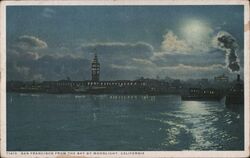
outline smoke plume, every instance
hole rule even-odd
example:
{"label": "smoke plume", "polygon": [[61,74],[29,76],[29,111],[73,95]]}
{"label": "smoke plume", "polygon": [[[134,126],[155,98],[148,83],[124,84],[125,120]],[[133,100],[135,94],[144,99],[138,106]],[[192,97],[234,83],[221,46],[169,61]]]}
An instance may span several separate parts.
{"label": "smoke plume", "polygon": [[237,54],[238,49],[238,45],[235,39],[232,35],[227,32],[221,31],[216,36],[213,42],[215,47],[226,52],[226,57],[225,61],[228,68],[231,72],[238,72],[240,70],[240,66],[239,61]]}

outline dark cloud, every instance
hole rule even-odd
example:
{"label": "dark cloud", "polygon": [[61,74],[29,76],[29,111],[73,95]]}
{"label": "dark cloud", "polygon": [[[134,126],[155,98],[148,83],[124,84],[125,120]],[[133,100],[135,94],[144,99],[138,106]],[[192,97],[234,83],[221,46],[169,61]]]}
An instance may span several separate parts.
{"label": "dark cloud", "polygon": [[73,79],[78,80],[89,79],[90,75],[89,70],[90,61],[82,58],[77,58],[73,56],[65,54],[59,56],[49,50],[50,54],[49,56],[47,52],[48,51],[43,48],[47,48],[47,43],[33,36],[27,36],[25,35],[18,38],[15,43],[7,47],[7,76],[8,80],[58,80],[63,79],[69,76]]}
{"label": "dark cloud", "polygon": [[[148,65],[140,66],[135,64],[131,64],[126,66],[117,65],[113,65],[107,69],[109,71],[105,77],[109,78],[110,79],[121,79],[121,78],[118,77],[123,77],[122,79],[133,79],[140,77],[152,78],[156,78],[157,75],[161,78],[165,78],[167,76],[175,78],[187,79],[192,78],[212,78],[217,75],[222,75],[220,74],[225,73],[225,68],[224,64],[215,64],[207,66],[197,66],[184,64],[180,64],[173,66],[158,66]],[[107,75],[112,75],[110,76]]]}
{"label": "dark cloud", "polygon": [[[103,67],[101,73],[101,78],[107,80],[133,80],[142,77],[151,77],[149,78],[155,77],[155,75],[149,71],[146,70],[142,67],[128,66],[112,65],[108,65],[110,66]],[[157,72],[156,70],[155,72]]]}
{"label": "dark cloud", "polygon": [[[69,76],[73,80],[86,80],[91,78],[91,73],[90,68],[94,53],[97,53],[101,66],[101,80],[135,79],[141,77],[155,78],[157,76],[164,78],[168,76],[176,78],[188,79],[189,78],[212,77],[216,75],[224,73],[226,69],[224,65],[225,60],[225,56],[221,49],[213,49],[208,52],[194,53],[188,54],[160,52],[154,52],[154,49],[149,43],[139,42],[133,44],[129,43],[121,43],[117,42],[107,43],[100,43],[86,44],[73,48],[64,46],[64,47],[49,48],[46,42],[34,36],[20,36],[17,41],[7,48],[7,66],[8,80],[59,80],[64,79]],[[238,57],[236,56],[230,56],[231,59]],[[241,54],[240,57],[244,58]]]}
{"label": "dark cloud", "polygon": [[[212,78],[217,75],[220,75],[225,72],[225,68],[224,65],[218,64],[216,64],[208,66],[197,66],[180,64],[176,66],[164,67],[163,67],[160,73],[160,74],[165,74],[170,77],[175,78],[180,78],[184,79],[197,78],[195,79],[204,78]],[[164,77],[164,75],[163,76],[160,77]]]}
{"label": "dark cloud", "polygon": [[232,72],[238,72],[240,70],[240,66],[238,57],[237,53],[239,49],[239,47],[235,39],[232,35],[227,32],[222,31],[218,33],[214,40],[215,46],[216,47],[226,52],[226,62],[228,69]]}
{"label": "dark cloud", "polygon": [[[111,43],[103,43],[85,44],[81,46],[81,49],[84,57],[90,60],[92,60],[94,53],[97,53],[100,63],[101,63],[103,78],[105,78],[106,73],[109,74],[115,74],[117,73],[112,73],[115,68],[114,65],[125,67],[133,63],[134,58],[145,59],[149,59],[153,54],[154,49],[150,44],[143,42],[138,42],[134,44],[128,43],[113,42]],[[107,76],[110,80],[111,75],[107,75]],[[124,74],[128,74],[130,72],[128,72]],[[118,73],[116,77],[118,77],[119,79]],[[137,70],[138,66],[136,66]],[[127,75],[130,76],[132,75]]]}
{"label": "dark cloud", "polygon": [[44,78],[48,80],[57,80],[64,79],[69,76],[72,79],[77,80],[90,79],[90,61],[82,58],[75,58],[69,55],[61,57],[55,57],[46,55],[42,57],[37,60],[33,67],[34,71],[34,73],[37,72],[43,74]]}
{"label": "dark cloud", "polygon": [[180,64],[198,66],[209,66],[215,64],[224,64],[224,55],[221,53],[216,53],[212,52],[214,53],[209,53],[191,54],[193,55],[185,54],[167,54],[155,53],[155,55],[151,58],[154,63],[159,66],[175,66]]}
{"label": "dark cloud", "polygon": [[[46,80],[57,80],[65,78],[69,75],[72,79],[77,80],[90,79],[90,64],[93,58],[93,54],[96,52],[98,55],[99,60],[101,64],[101,79],[133,79],[137,76],[149,76],[152,72],[149,64],[151,63],[149,59],[153,54],[153,48],[150,44],[139,42],[134,44],[124,43],[105,43],[82,45],[81,48],[82,52],[77,54],[73,54],[65,53],[60,54],[60,56],[58,52],[53,52],[54,48],[49,48],[38,53],[37,50],[32,49],[39,44],[32,42],[26,38],[20,38],[27,43],[29,43],[29,47],[25,47],[25,49],[18,47],[11,47],[11,49],[8,49],[7,57],[8,61],[8,77],[10,80],[14,79],[31,80],[35,79]],[[125,70],[124,68],[129,65],[133,65],[134,69]],[[20,41],[19,41],[13,45],[18,45]],[[22,76],[22,78],[18,78],[18,74]],[[21,71],[26,72],[21,75]],[[145,67],[145,69],[141,68],[139,67]]]}
{"label": "dark cloud", "polygon": [[40,59],[32,60],[31,58],[28,60],[23,56],[14,62],[7,62],[7,66],[8,80],[17,80],[15,79],[22,80],[59,80],[64,79],[69,76],[72,79],[77,80],[90,79],[90,61],[85,59],[79,58],[75,58],[71,56],[55,57],[47,55],[44,56],[39,58]]}
{"label": "dark cloud", "polygon": [[33,72],[33,66],[36,65],[36,61],[41,57],[37,51],[42,50],[48,47],[46,42],[34,36],[32,36],[24,35],[19,37],[10,44],[8,42],[7,47],[7,78],[13,80],[17,79],[20,80],[28,80],[37,79],[42,80],[44,79],[41,73],[40,75],[39,72]]}

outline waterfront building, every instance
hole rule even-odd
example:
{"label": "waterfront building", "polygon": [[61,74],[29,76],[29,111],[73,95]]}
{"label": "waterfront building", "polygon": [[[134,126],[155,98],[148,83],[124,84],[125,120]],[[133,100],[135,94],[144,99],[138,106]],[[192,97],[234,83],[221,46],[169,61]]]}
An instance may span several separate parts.
{"label": "waterfront building", "polygon": [[[142,78],[135,80],[110,80],[108,81],[100,80],[100,64],[98,60],[96,53],[91,64],[91,74],[92,76],[91,80],[77,81],[72,81],[69,76],[67,79],[56,81],[45,81],[41,83],[35,85],[35,88],[37,88],[37,91],[53,93],[118,93],[123,94],[138,93],[142,94],[143,93],[147,94],[151,93],[165,93],[171,91],[176,92],[179,87],[177,86],[173,89],[169,90],[169,83],[165,81],[154,79],[146,79]],[[22,83],[8,83],[8,87],[10,91],[22,91],[20,92],[29,91],[33,91],[34,87],[33,84],[31,85],[26,82]],[[178,85],[181,83],[178,79]]]}
{"label": "waterfront building", "polygon": [[210,87],[211,86],[208,79],[207,78],[203,78],[199,80],[199,86],[205,88],[206,87]]}
{"label": "waterfront building", "polygon": [[91,73],[92,71],[92,81],[99,81],[100,75],[100,63],[98,61],[97,55],[96,53],[92,62]]}

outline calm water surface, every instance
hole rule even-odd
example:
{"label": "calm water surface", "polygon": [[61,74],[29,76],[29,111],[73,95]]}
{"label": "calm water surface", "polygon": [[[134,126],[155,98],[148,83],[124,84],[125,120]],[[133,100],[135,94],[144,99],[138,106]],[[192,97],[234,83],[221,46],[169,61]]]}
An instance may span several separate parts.
{"label": "calm water surface", "polygon": [[77,150],[81,151],[102,150],[185,150],[243,150],[244,146],[244,136],[243,115],[226,109],[223,104],[219,102],[203,101],[181,101],[180,97],[172,95],[166,96],[127,96],[105,95],[67,95],[45,94],[29,94],[7,93],[7,150],[12,151],[37,151],[41,150],[50,151],[70,151]]}

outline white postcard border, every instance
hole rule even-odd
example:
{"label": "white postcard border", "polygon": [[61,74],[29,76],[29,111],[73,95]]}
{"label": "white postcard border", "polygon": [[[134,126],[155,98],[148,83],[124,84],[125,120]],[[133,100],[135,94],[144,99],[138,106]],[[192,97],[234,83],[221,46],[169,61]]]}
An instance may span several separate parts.
{"label": "white postcard border", "polygon": [[[249,41],[250,36],[249,35],[250,26],[249,25],[249,2],[245,0],[187,0],[183,1],[169,0],[139,0],[135,1],[123,0],[94,0],[72,1],[52,1],[46,0],[48,1],[1,1],[1,29],[0,36],[1,42],[0,49],[1,51],[0,56],[1,72],[0,77],[1,81],[1,97],[0,101],[1,105],[1,121],[1,157],[17,157],[21,158],[34,157],[56,157],[60,158],[91,157],[160,157],[225,157],[245,157],[249,156],[249,114],[250,110],[249,105],[250,100],[249,97],[250,93],[249,70],[250,66],[249,53],[250,48]],[[6,149],[6,86],[6,6],[13,6],[15,5],[60,5],[106,5],[244,5],[244,23],[245,27],[244,38],[244,74],[245,88],[244,86],[245,102],[245,112],[244,124],[245,130],[245,151],[106,151],[100,152],[102,151],[27,151],[19,152],[21,151],[7,152]]]}

